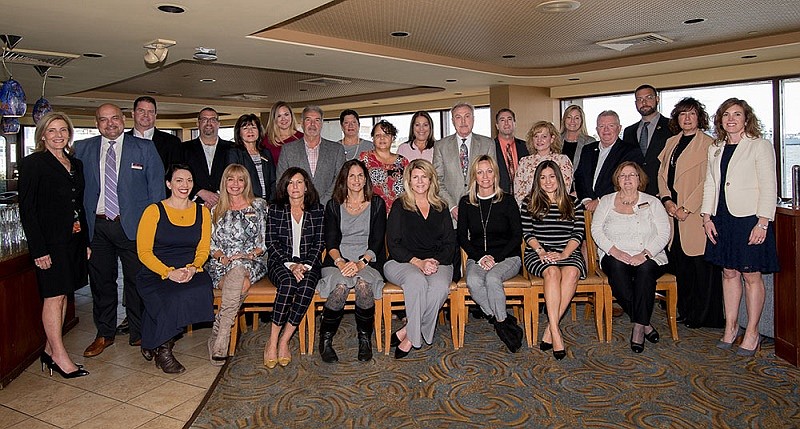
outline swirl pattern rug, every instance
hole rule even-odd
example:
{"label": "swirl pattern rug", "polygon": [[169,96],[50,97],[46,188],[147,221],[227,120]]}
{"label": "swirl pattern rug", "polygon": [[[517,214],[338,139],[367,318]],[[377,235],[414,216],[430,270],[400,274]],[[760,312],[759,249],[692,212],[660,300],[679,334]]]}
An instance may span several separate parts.
{"label": "swirl pattern rug", "polygon": [[[800,371],[774,355],[774,345],[765,344],[755,358],[737,357],[734,351],[716,349],[721,330],[679,328],[680,341],[671,340],[663,311],[656,307],[652,322],[662,335],[659,344],[646,343],[644,354],[634,354],[629,347],[630,328],[626,316],[615,318],[612,343],[598,343],[592,322],[579,317],[575,323],[567,313],[562,328],[569,355],[559,362],[549,353],[525,346],[517,353],[508,353],[487,321],[469,318],[464,347],[454,352],[448,324],[437,326],[435,341],[401,360],[376,352],[372,362],[358,362],[356,333],[352,314],[347,313],[333,343],[341,361],[331,365],[322,362],[316,349],[312,355],[299,356],[297,335],[292,341],[293,360],[288,367],[269,370],[263,366],[263,348],[270,330],[265,326],[241,336],[236,356],[232,358],[187,426],[199,428],[443,428],[551,427],[556,428],[779,428],[800,427]],[[540,332],[547,322],[542,316]],[[394,329],[400,328],[400,322],[394,321]]]}

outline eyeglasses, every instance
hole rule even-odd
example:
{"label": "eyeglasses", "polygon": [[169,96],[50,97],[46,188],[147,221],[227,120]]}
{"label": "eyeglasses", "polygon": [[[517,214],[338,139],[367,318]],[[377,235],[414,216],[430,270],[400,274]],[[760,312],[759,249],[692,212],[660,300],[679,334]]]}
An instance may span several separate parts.
{"label": "eyeglasses", "polygon": [[647,95],[643,97],[636,97],[635,100],[638,103],[640,103],[646,100],[648,101],[652,101],[656,98],[655,97],[654,95]]}
{"label": "eyeglasses", "polygon": [[199,124],[200,123],[218,123],[219,121],[219,119],[215,117],[202,117],[198,119]]}
{"label": "eyeglasses", "polygon": [[627,174],[620,174],[618,177],[618,179],[623,180],[629,178],[634,178],[639,177],[639,174],[637,173],[631,173]]}

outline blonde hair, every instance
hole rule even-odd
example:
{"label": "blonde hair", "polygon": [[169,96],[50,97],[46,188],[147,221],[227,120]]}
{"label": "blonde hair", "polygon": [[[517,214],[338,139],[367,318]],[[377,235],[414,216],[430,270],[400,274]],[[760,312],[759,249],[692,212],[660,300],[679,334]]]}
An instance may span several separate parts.
{"label": "blonde hair", "polygon": [[503,190],[500,188],[499,179],[498,165],[492,157],[486,154],[484,154],[475,159],[475,160],[470,166],[468,174],[469,178],[469,186],[467,192],[469,203],[475,206],[479,204],[477,196],[477,174],[478,164],[481,162],[490,162],[490,167],[495,174],[494,179],[494,189],[496,194],[492,202],[497,202],[502,201],[504,194]]}
{"label": "blonde hair", "polygon": [[560,134],[552,123],[547,121],[538,121],[531,127],[526,136],[526,145],[530,154],[535,154],[536,150],[533,144],[533,140],[535,135],[538,131],[543,129],[548,131],[553,137],[553,141],[550,146],[551,152],[555,154],[560,154],[563,146],[563,143]]}
{"label": "blonde hair", "polygon": [[63,120],[67,125],[69,134],[68,143],[65,149],[67,153],[72,153],[72,140],[74,136],[74,127],[70,118],[65,113],[59,112],[50,112],[43,116],[38,122],[36,126],[34,137],[35,143],[36,141],[34,152],[40,152],[46,150],[44,135],[47,129],[54,120]]}
{"label": "blonde hair", "polygon": [[427,192],[426,197],[431,206],[440,211],[447,207],[444,201],[439,195],[440,190],[438,179],[432,163],[424,159],[417,159],[410,162],[403,172],[403,185],[404,191],[399,198],[404,208],[410,211],[416,211],[417,207],[411,184],[411,177],[413,170],[420,169],[430,181],[430,185]]}
{"label": "blonde hair", "polygon": [[297,132],[298,128],[294,113],[290,105],[284,101],[277,101],[271,108],[269,117],[267,123],[265,132],[269,141],[269,144],[275,147],[281,147],[280,143],[279,130],[276,117],[280,108],[284,107],[289,110],[291,121],[289,129],[293,134]]}
{"label": "blonde hair", "polygon": [[231,207],[231,199],[228,193],[226,183],[228,178],[236,176],[242,176],[245,185],[243,192],[243,196],[249,205],[254,201],[255,197],[253,193],[252,186],[250,179],[250,175],[247,169],[242,164],[231,164],[223,171],[222,179],[219,188],[220,195],[217,205],[213,208],[212,219],[213,223],[217,223]]}
{"label": "blonde hair", "polygon": [[560,127],[561,126],[562,134],[567,132],[566,124],[566,120],[568,116],[572,111],[576,111],[579,113],[581,121],[581,125],[578,131],[580,136],[588,136],[588,132],[586,127],[586,123],[585,116],[583,109],[578,105],[571,105],[566,108],[562,116]]}

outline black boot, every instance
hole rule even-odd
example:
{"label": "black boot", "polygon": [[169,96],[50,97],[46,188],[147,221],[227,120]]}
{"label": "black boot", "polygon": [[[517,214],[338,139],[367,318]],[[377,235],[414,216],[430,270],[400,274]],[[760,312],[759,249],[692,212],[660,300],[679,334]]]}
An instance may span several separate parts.
{"label": "black boot", "polygon": [[334,337],[340,324],[344,311],[342,310],[335,311],[325,307],[324,308],[320,324],[320,330],[319,351],[322,358],[323,362],[329,363],[338,362],[338,357],[332,345]]}
{"label": "black boot", "polygon": [[356,305],[355,316],[359,347],[358,348],[358,361],[370,361],[373,357],[372,346],[371,339],[374,327],[374,307],[367,309],[363,309],[357,306]]}
{"label": "black boot", "polygon": [[497,334],[501,340],[508,348],[510,352],[514,353],[520,349],[521,345],[521,335],[516,331],[520,328],[516,325],[514,317],[507,317],[504,321],[495,323],[494,326]]}
{"label": "black boot", "polygon": [[155,349],[155,363],[156,367],[161,369],[164,372],[168,374],[175,374],[184,372],[185,368],[174,356],[172,350],[174,343],[173,339],[160,346]]}

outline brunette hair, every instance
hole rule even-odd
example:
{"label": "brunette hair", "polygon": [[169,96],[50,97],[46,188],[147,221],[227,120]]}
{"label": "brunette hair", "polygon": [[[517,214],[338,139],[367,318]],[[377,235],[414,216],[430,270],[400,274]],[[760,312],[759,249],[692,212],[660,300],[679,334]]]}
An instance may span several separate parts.
{"label": "brunette hair", "polygon": [[287,190],[291,178],[298,174],[299,174],[303,177],[306,187],[303,204],[304,204],[304,210],[307,210],[316,205],[319,204],[319,195],[313,184],[310,175],[303,169],[299,167],[289,167],[281,176],[278,181],[276,187],[276,191],[274,201],[276,204],[287,205],[289,204],[289,196]]}
{"label": "brunette hair", "polygon": [[252,114],[245,114],[240,116],[237,120],[234,127],[234,146],[240,148],[244,148],[245,146],[244,142],[240,134],[242,127],[251,124],[256,125],[258,132],[258,136],[256,142],[256,148],[263,148],[263,131],[260,120],[257,115],[250,113]]}
{"label": "brunette hair", "polygon": [[345,202],[348,192],[347,181],[350,169],[354,166],[361,168],[365,177],[364,190],[364,201],[369,202],[373,195],[373,187],[369,172],[365,164],[361,160],[353,159],[345,162],[337,175],[334,185],[334,189],[332,194],[332,198],[336,203],[341,204]]}
{"label": "brunette hair", "polygon": [[745,123],[744,132],[746,136],[753,138],[758,138],[762,137],[762,131],[760,122],[756,116],[751,106],[744,100],[736,98],[729,98],[720,105],[715,114],[714,121],[715,133],[718,141],[723,142],[728,139],[728,133],[724,130],[722,117],[725,112],[734,105],[740,106],[743,110]]}
{"label": "brunette hair", "polygon": [[560,220],[575,220],[575,212],[573,204],[569,197],[563,176],[557,163],[550,160],[545,160],[538,164],[535,170],[533,183],[530,194],[526,198],[529,213],[534,219],[541,220],[545,218],[549,212],[551,201],[547,194],[541,186],[540,177],[545,169],[550,168],[554,173],[558,182],[558,188],[555,194],[555,201],[561,214]]}
{"label": "brunette hair", "polygon": [[407,143],[410,145],[414,142],[416,138],[414,132],[414,124],[419,117],[424,117],[428,121],[430,130],[429,135],[426,141],[425,149],[432,149],[434,146],[435,140],[433,137],[434,132],[433,127],[433,121],[430,115],[425,111],[418,111],[413,114],[411,119],[410,126],[409,135]]}
{"label": "brunette hair", "polygon": [[669,127],[675,133],[679,133],[681,129],[679,122],[679,117],[681,113],[688,112],[693,110],[697,113],[698,127],[701,130],[707,130],[709,126],[709,117],[704,105],[693,97],[686,97],[678,102],[673,109],[670,116]]}

